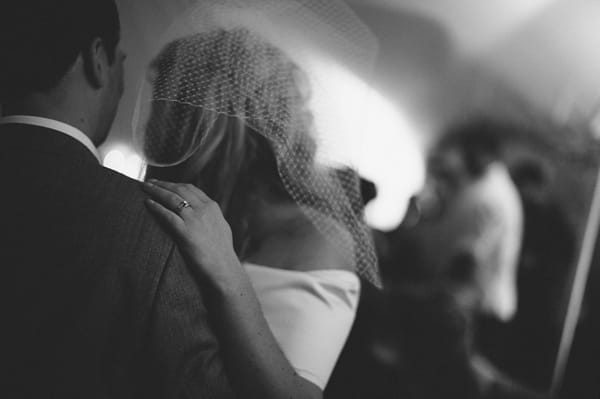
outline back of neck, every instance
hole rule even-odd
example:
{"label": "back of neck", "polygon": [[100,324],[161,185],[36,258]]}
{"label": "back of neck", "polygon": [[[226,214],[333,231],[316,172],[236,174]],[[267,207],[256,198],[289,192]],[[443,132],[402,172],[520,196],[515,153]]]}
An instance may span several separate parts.
{"label": "back of neck", "polygon": [[93,134],[92,125],[80,106],[75,105],[71,106],[63,99],[56,96],[41,94],[28,95],[26,99],[5,105],[2,110],[2,116],[19,115],[25,115],[46,118],[56,120],[70,125],[82,131],[93,141]]}

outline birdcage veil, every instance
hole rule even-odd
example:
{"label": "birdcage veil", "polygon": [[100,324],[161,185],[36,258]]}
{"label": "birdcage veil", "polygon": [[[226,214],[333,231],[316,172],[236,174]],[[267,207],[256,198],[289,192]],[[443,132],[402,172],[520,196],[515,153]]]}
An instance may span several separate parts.
{"label": "birdcage veil", "polygon": [[[321,88],[319,75],[311,66],[311,60],[321,58],[367,78],[376,53],[376,43],[368,30],[344,3],[334,0],[208,0],[195,3],[177,20],[160,41],[141,88],[134,118],[134,141],[150,166],[172,166],[183,162],[204,145],[204,139],[224,116],[236,118],[267,139],[275,155],[279,175],[286,190],[318,230],[349,258],[355,266],[357,273],[376,286],[381,286],[370,232],[363,220],[358,174],[333,169],[331,165],[344,163],[329,150],[337,144],[325,132],[327,123],[335,123],[339,115],[328,115],[328,101],[337,95]],[[321,112],[321,125],[315,127],[314,116],[316,112]],[[319,101],[311,101],[316,91]]]}

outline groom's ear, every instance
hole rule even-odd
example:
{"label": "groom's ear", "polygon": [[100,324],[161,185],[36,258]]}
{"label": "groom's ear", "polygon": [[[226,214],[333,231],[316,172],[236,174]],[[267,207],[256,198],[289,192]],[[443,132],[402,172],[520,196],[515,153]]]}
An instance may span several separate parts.
{"label": "groom's ear", "polygon": [[109,74],[109,59],[104,41],[100,38],[94,38],[91,42],[82,52],[84,71],[86,77],[91,86],[96,89],[100,89],[108,84]]}

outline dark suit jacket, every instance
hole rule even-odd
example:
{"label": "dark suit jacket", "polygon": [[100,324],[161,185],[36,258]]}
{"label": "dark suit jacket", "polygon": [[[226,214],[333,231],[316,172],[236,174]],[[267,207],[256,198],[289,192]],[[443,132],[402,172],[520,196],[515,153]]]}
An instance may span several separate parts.
{"label": "dark suit jacket", "polygon": [[200,287],[171,240],[160,228],[146,209],[139,183],[102,167],[90,152],[79,142],[63,134],[47,129],[15,124],[0,126],[0,177],[2,188],[0,199],[1,228],[0,251],[1,283],[0,398],[222,398],[231,396],[214,333],[210,326]]}

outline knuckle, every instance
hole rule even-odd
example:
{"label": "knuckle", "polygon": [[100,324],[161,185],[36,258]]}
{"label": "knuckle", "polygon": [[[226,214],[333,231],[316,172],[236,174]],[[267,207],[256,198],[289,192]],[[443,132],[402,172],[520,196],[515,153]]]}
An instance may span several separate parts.
{"label": "knuckle", "polygon": [[179,204],[180,201],[181,203],[181,197],[175,194],[171,194],[169,197],[169,200],[175,205]]}
{"label": "knuckle", "polygon": [[189,184],[184,184],[182,187],[182,189],[188,197],[189,196],[190,196],[195,199],[199,197],[199,191],[200,191],[197,187],[192,184],[191,184],[187,183]]}
{"label": "knuckle", "polygon": [[175,191],[180,195],[186,192],[185,191],[185,190],[183,186],[182,185],[178,185],[176,186],[175,187]]}
{"label": "knuckle", "polygon": [[179,198],[177,194],[178,193],[173,192],[169,192],[167,195],[168,199],[171,200],[175,201],[176,200]]}

